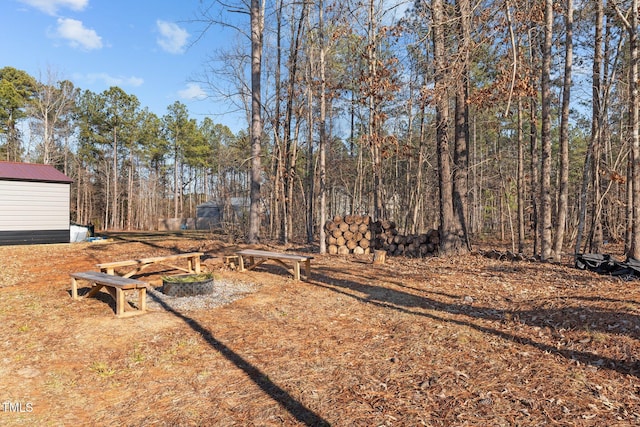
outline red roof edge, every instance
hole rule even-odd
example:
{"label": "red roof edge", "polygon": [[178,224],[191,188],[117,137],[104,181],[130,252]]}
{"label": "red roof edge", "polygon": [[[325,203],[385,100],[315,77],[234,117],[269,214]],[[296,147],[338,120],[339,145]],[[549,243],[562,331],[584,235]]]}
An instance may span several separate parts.
{"label": "red roof edge", "polygon": [[0,161],[0,180],[32,181],[41,182],[70,183],[74,181],[51,165],[42,164]]}

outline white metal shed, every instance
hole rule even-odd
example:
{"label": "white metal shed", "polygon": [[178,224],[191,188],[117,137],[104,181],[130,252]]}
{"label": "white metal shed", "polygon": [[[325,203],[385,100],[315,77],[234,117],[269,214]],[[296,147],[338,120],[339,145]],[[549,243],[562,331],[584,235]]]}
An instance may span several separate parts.
{"label": "white metal shed", "polygon": [[12,162],[0,162],[0,245],[38,244],[47,243],[68,243],[70,239],[70,189],[71,179],[50,165]]}

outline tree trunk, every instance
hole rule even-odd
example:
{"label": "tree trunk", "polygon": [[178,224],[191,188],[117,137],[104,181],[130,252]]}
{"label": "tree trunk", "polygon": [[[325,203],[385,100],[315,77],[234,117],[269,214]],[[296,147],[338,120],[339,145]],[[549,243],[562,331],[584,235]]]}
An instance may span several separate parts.
{"label": "tree trunk", "polygon": [[471,9],[469,0],[457,0],[457,6],[459,22],[460,48],[463,51],[458,53],[462,59],[460,78],[457,80],[455,110],[455,137],[454,160],[453,191],[454,217],[457,223],[454,227],[462,232],[467,249],[471,250],[471,244],[468,238],[467,218],[468,208],[468,190],[467,186],[469,153],[469,112],[468,103],[469,93],[468,84],[469,51],[471,27],[470,21]]}
{"label": "tree trunk", "polygon": [[117,127],[114,127],[112,136],[113,154],[112,164],[113,170],[113,181],[112,186],[113,190],[112,197],[112,207],[111,224],[111,228],[117,228],[118,220],[118,161],[117,157],[118,153],[118,138]]}
{"label": "tree trunk", "polygon": [[631,20],[629,28],[629,46],[631,59],[630,88],[631,86],[630,113],[630,119],[632,152],[632,168],[633,184],[632,182],[633,218],[630,252],[626,255],[631,258],[640,259],[640,136],[638,127],[639,121],[638,75],[638,0],[633,0],[631,8]]}
{"label": "tree trunk", "polygon": [[434,52],[434,88],[436,103],[436,135],[439,178],[440,250],[442,254],[451,254],[456,253],[464,247],[460,230],[456,228],[457,222],[454,215],[453,198],[452,171],[451,173],[448,127],[449,123],[449,104],[445,76],[449,72],[445,49],[445,22],[443,0],[433,0],[432,4],[433,18],[433,27],[432,32]]}
{"label": "tree trunk", "polygon": [[[308,192],[307,217],[307,243],[312,243],[314,239],[315,207],[315,164],[313,150],[314,143],[313,141],[314,131],[313,104],[314,96],[312,87],[309,84],[306,90],[307,94],[307,105],[308,129],[308,145],[307,166]],[[308,81],[311,81],[311,70],[309,70]],[[313,56],[311,52],[310,55],[310,62],[312,63]]]}
{"label": "tree trunk", "polygon": [[261,145],[262,129],[261,106],[261,68],[263,33],[263,19],[262,6],[260,0],[251,0],[250,12],[251,32],[251,175],[250,198],[249,226],[248,239],[248,243],[255,243],[259,241],[260,237],[260,232],[261,174],[262,170],[261,161]]}
{"label": "tree trunk", "polygon": [[560,263],[562,253],[564,237],[568,213],[569,158],[569,126],[570,94],[572,79],[573,43],[573,0],[566,0],[567,7],[565,19],[566,34],[565,37],[565,65],[560,130],[560,180],[558,200],[558,210],[555,239],[554,244],[554,260]]}
{"label": "tree trunk", "polygon": [[518,97],[517,108],[517,134],[518,154],[517,177],[517,215],[518,219],[517,223],[518,231],[518,253],[523,253],[525,245],[525,195],[524,152],[523,129],[523,121],[522,100]]}
{"label": "tree trunk", "polygon": [[380,89],[373,89],[372,85],[378,81],[377,34],[377,25],[375,11],[375,4],[374,0],[369,0],[368,32],[367,49],[367,62],[369,77],[369,86],[368,91],[372,92],[368,96],[368,128],[367,132],[368,142],[371,148],[371,155],[373,178],[373,190],[374,216],[376,219],[387,218],[384,209],[383,193],[382,160],[381,148],[382,140],[380,133],[379,112],[380,107],[375,98],[375,93]]}
{"label": "tree trunk", "polygon": [[325,61],[324,21],[324,14],[323,12],[324,2],[321,0],[318,2],[319,16],[319,39],[320,47],[319,51],[320,81],[320,106],[319,129],[319,147],[320,201],[320,254],[326,253],[326,238],[323,224],[325,223],[327,215],[326,208],[326,168],[325,164],[326,160],[326,102]]}
{"label": "tree trunk", "polygon": [[[602,117],[601,106],[601,83],[603,18],[604,14],[604,8],[602,0],[598,0],[596,4],[595,29],[594,40],[594,56],[592,72],[592,118],[590,142],[588,149],[583,172],[583,177],[580,195],[580,210],[579,215],[575,249],[575,254],[581,253],[581,249],[586,220],[589,183],[592,175],[592,168],[594,172],[598,167],[592,167],[592,163],[597,163],[598,161],[595,154],[598,150],[596,148],[600,140],[600,132]],[[597,177],[594,177],[594,182],[598,181]],[[595,203],[592,208],[595,210]],[[596,226],[592,222],[592,227]]]}
{"label": "tree trunk", "polygon": [[553,14],[553,0],[545,0],[545,18],[544,39],[542,55],[541,84],[541,118],[542,122],[541,139],[542,146],[541,155],[541,181],[540,191],[541,213],[541,260],[546,261],[551,258],[552,246],[551,175],[551,157],[552,153],[551,134],[551,84],[550,80],[552,48]]}

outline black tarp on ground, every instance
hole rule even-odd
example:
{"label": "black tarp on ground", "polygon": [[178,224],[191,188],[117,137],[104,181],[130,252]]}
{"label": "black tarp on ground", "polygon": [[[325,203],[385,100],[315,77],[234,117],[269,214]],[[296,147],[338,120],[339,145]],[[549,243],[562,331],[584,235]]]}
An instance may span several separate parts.
{"label": "black tarp on ground", "polygon": [[575,267],[582,270],[588,270],[596,272],[600,274],[606,274],[615,276],[640,277],[640,260],[629,258],[624,262],[616,260],[614,257],[608,254],[593,254],[589,253],[576,255]]}

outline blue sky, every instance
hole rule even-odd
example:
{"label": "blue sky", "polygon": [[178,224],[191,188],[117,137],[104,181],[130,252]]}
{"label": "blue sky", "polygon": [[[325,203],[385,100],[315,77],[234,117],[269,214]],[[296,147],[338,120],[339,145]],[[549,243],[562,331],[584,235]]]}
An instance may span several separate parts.
{"label": "blue sky", "polygon": [[206,97],[206,88],[195,82],[204,70],[203,62],[226,42],[222,29],[215,29],[215,37],[210,34],[195,44],[200,29],[190,21],[196,16],[200,0],[0,0],[0,67],[10,66],[20,69],[46,83],[49,71],[57,76],[57,80],[70,80],[79,88],[99,93],[111,86],[118,86],[128,93],[137,96],[142,105],[160,116],[164,115],[168,106],[177,101],[184,102],[193,117],[199,120],[208,115],[216,122],[229,126],[234,133],[247,127],[238,113],[227,113],[230,109],[218,100]]}

